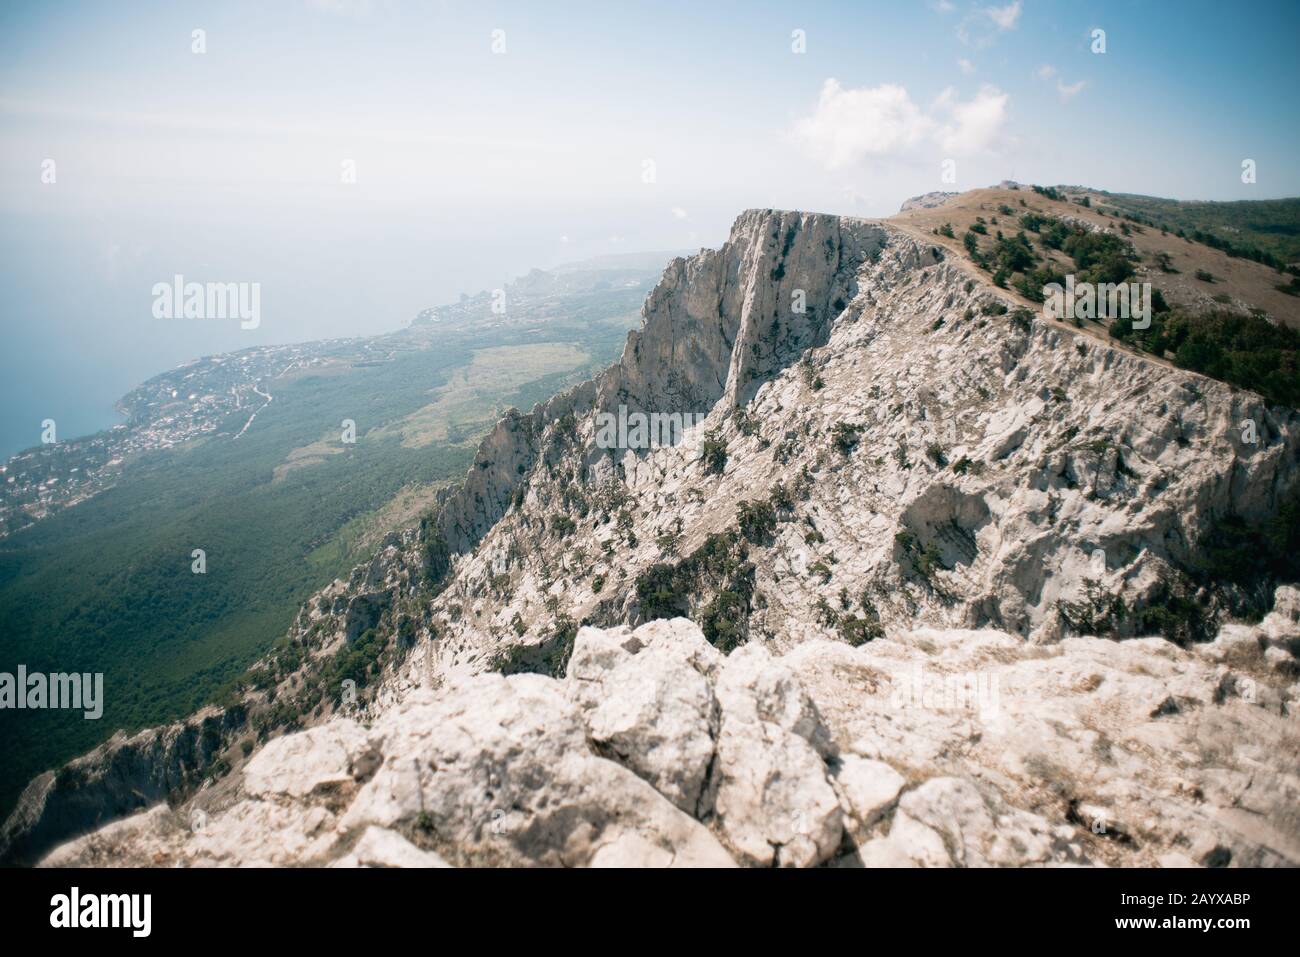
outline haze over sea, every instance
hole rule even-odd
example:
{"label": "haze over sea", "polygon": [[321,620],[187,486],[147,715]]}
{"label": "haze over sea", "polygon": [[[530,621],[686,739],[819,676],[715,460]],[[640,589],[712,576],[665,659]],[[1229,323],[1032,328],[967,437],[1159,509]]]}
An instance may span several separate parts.
{"label": "haze over sea", "polygon": [[[1017,179],[1203,199],[1261,199],[1300,194],[1300,127],[1288,122],[1299,69],[1292,48],[1300,6],[1279,1],[1268,15],[1248,15],[1209,0],[1169,6],[1097,0],[1062,25],[1059,4],[862,3],[802,11],[788,4],[569,4],[563,18],[537,4],[416,4],[354,0],[212,4],[145,1],[127,18],[113,4],[0,5],[0,281],[4,348],[0,350],[0,458],[37,442],[47,417],[67,439],[114,423],[113,402],[140,381],[193,357],[254,345],[380,332],[398,327],[427,306],[500,285],[523,271],[604,253],[716,245],[739,209],[769,206],[881,217],[910,195]],[[158,321],[150,313],[152,285],[178,274],[199,282],[261,282],[263,319],[258,330],[240,330],[236,322]],[[1243,185],[1239,165],[1247,155],[1258,164],[1258,182]],[[1104,56],[1093,49],[1096,28],[1110,30]],[[957,181],[940,181],[941,165],[952,159]],[[356,183],[340,180],[346,161],[355,162]],[[46,161],[54,161],[57,181],[41,182]],[[1127,148],[1096,149],[1111,138]]]}

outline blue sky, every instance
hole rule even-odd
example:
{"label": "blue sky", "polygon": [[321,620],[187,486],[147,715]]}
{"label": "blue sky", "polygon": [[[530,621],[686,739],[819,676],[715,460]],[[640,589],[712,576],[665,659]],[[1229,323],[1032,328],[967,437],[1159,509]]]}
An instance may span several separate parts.
{"label": "blue sky", "polygon": [[[758,205],[888,216],[907,196],[943,188],[942,163],[953,160],[959,189],[1012,179],[1192,198],[1265,198],[1300,194],[1300,125],[1296,116],[1298,3],[1095,2],[623,3],[418,3],[377,0],[285,0],[275,3],[9,3],[0,5],[0,274],[6,291],[2,453],[30,444],[41,417],[62,415],[69,434],[107,424],[110,402],[141,379],[192,356],[250,345],[395,329],[426,305],[495,285],[529,268],[610,252],[717,245],[739,210]],[[193,279],[262,282],[264,319],[259,329],[152,321],[149,289],[178,271]],[[1240,164],[1256,160],[1257,183],[1241,184]],[[55,160],[57,183],[41,183],[41,163]],[[356,184],[341,184],[341,163],[354,162]],[[1092,30],[1105,30],[1105,53],[1093,53]],[[205,30],[205,53],[192,52],[194,29]],[[492,52],[494,30],[504,31],[504,53]],[[795,30],[804,31],[805,53],[792,51]]]}

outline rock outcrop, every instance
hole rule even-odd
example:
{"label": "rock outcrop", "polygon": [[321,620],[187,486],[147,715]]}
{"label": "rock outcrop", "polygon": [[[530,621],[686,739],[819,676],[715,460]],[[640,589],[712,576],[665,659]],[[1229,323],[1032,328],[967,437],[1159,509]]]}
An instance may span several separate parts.
{"label": "rock outcrop", "polygon": [[201,795],[174,811],[161,805],[54,850],[45,865],[634,866],[943,866],[1300,864],[1300,730],[1289,715],[1300,703],[1300,686],[1273,665],[1269,651],[1300,637],[1294,595],[1287,594],[1287,615],[1248,632],[1238,627],[1193,652],[1154,638],[1123,642],[1081,637],[1039,647],[1002,632],[919,629],[859,646],[814,639],[779,657],[753,642],[724,657],[685,619],[578,632],[567,677],[479,675],[433,692],[418,690],[367,728],[346,717],[268,743],[246,767],[241,788],[216,803]]}
{"label": "rock outcrop", "polygon": [[900,206],[900,213],[913,209],[937,208],[941,206],[953,197],[960,194],[956,192],[934,191],[906,199]]}

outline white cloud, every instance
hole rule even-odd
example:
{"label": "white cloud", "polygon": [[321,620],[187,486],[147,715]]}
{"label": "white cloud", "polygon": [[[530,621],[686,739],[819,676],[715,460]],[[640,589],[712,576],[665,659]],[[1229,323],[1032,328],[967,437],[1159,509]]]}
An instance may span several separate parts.
{"label": "white cloud", "polygon": [[945,152],[952,154],[966,154],[984,151],[992,147],[1005,123],[1009,96],[990,86],[984,86],[973,99],[965,103],[954,101],[945,104],[950,114],[949,119],[939,129],[940,144]]}
{"label": "white cloud", "polygon": [[1014,28],[1021,12],[1022,4],[1021,0],[1012,0],[1014,1],[1002,7],[987,7],[982,11],[992,20],[999,30],[1006,31]]}
{"label": "white cloud", "polygon": [[936,0],[933,6],[936,11],[942,14],[946,14],[954,11],[956,8],[955,4],[947,0]]}
{"label": "white cloud", "polygon": [[1008,31],[1015,28],[1022,9],[1022,0],[1015,0],[1004,6],[978,7],[963,18],[957,29],[957,35],[962,43],[982,48],[992,42],[997,33]]}
{"label": "white cloud", "polygon": [[1081,80],[1073,84],[1067,85],[1058,79],[1056,86],[1062,103],[1066,103],[1075,96],[1082,91],[1085,86],[1085,81]]}
{"label": "white cloud", "polygon": [[686,210],[681,207],[675,207],[677,206],[671,208],[671,214],[678,219],[686,219],[688,214]]}
{"label": "white cloud", "polygon": [[1056,79],[1056,89],[1062,103],[1067,103],[1076,96],[1084,89],[1086,82],[1082,80],[1067,85],[1062,79],[1058,78],[1058,72],[1056,68],[1048,64],[1043,64],[1036,69],[1035,75],[1040,81],[1047,82]]}
{"label": "white cloud", "polygon": [[794,136],[829,169],[838,169],[855,164],[868,157],[895,153],[914,146],[932,132],[934,124],[913,101],[905,88],[894,84],[883,84],[874,88],[846,89],[832,77],[824,82],[814,114],[796,124]]}
{"label": "white cloud", "polygon": [[814,113],[795,124],[792,138],[831,171],[853,166],[870,159],[907,154],[932,143],[948,154],[966,154],[989,149],[995,144],[1005,122],[1009,96],[988,85],[969,101],[960,101],[952,88],[944,90],[927,111],[918,106],[904,87],[892,83],[870,88],[846,89],[834,78],[825,80]]}
{"label": "white cloud", "polygon": [[972,74],[975,70],[975,66],[969,59],[963,58],[959,58],[957,63],[962,73],[966,75]]}

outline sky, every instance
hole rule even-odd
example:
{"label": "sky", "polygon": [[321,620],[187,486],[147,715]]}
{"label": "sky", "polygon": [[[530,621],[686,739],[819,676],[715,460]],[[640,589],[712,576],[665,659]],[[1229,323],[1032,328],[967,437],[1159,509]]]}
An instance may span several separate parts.
{"label": "sky", "polygon": [[[0,4],[0,400],[0,456],[37,443],[45,417],[67,438],[112,424],[112,402],[144,379],[195,356],[265,344],[392,331],[425,307],[499,285],[527,270],[609,253],[719,245],[740,210],[761,206],[885,217],[912,195],[1016,180],[1194,199],[1271,198],[1300,195],[1297,36],[1300,3],[1018,0],[819,3],[582,2],[526,3],[283,0],[273,3],[6,3]],[[180,273],[189,281],[259,283],[260,324],[155,318],[152,288]],[[1243,160],[1255,160],[1256,182],[1241,182]]]}

